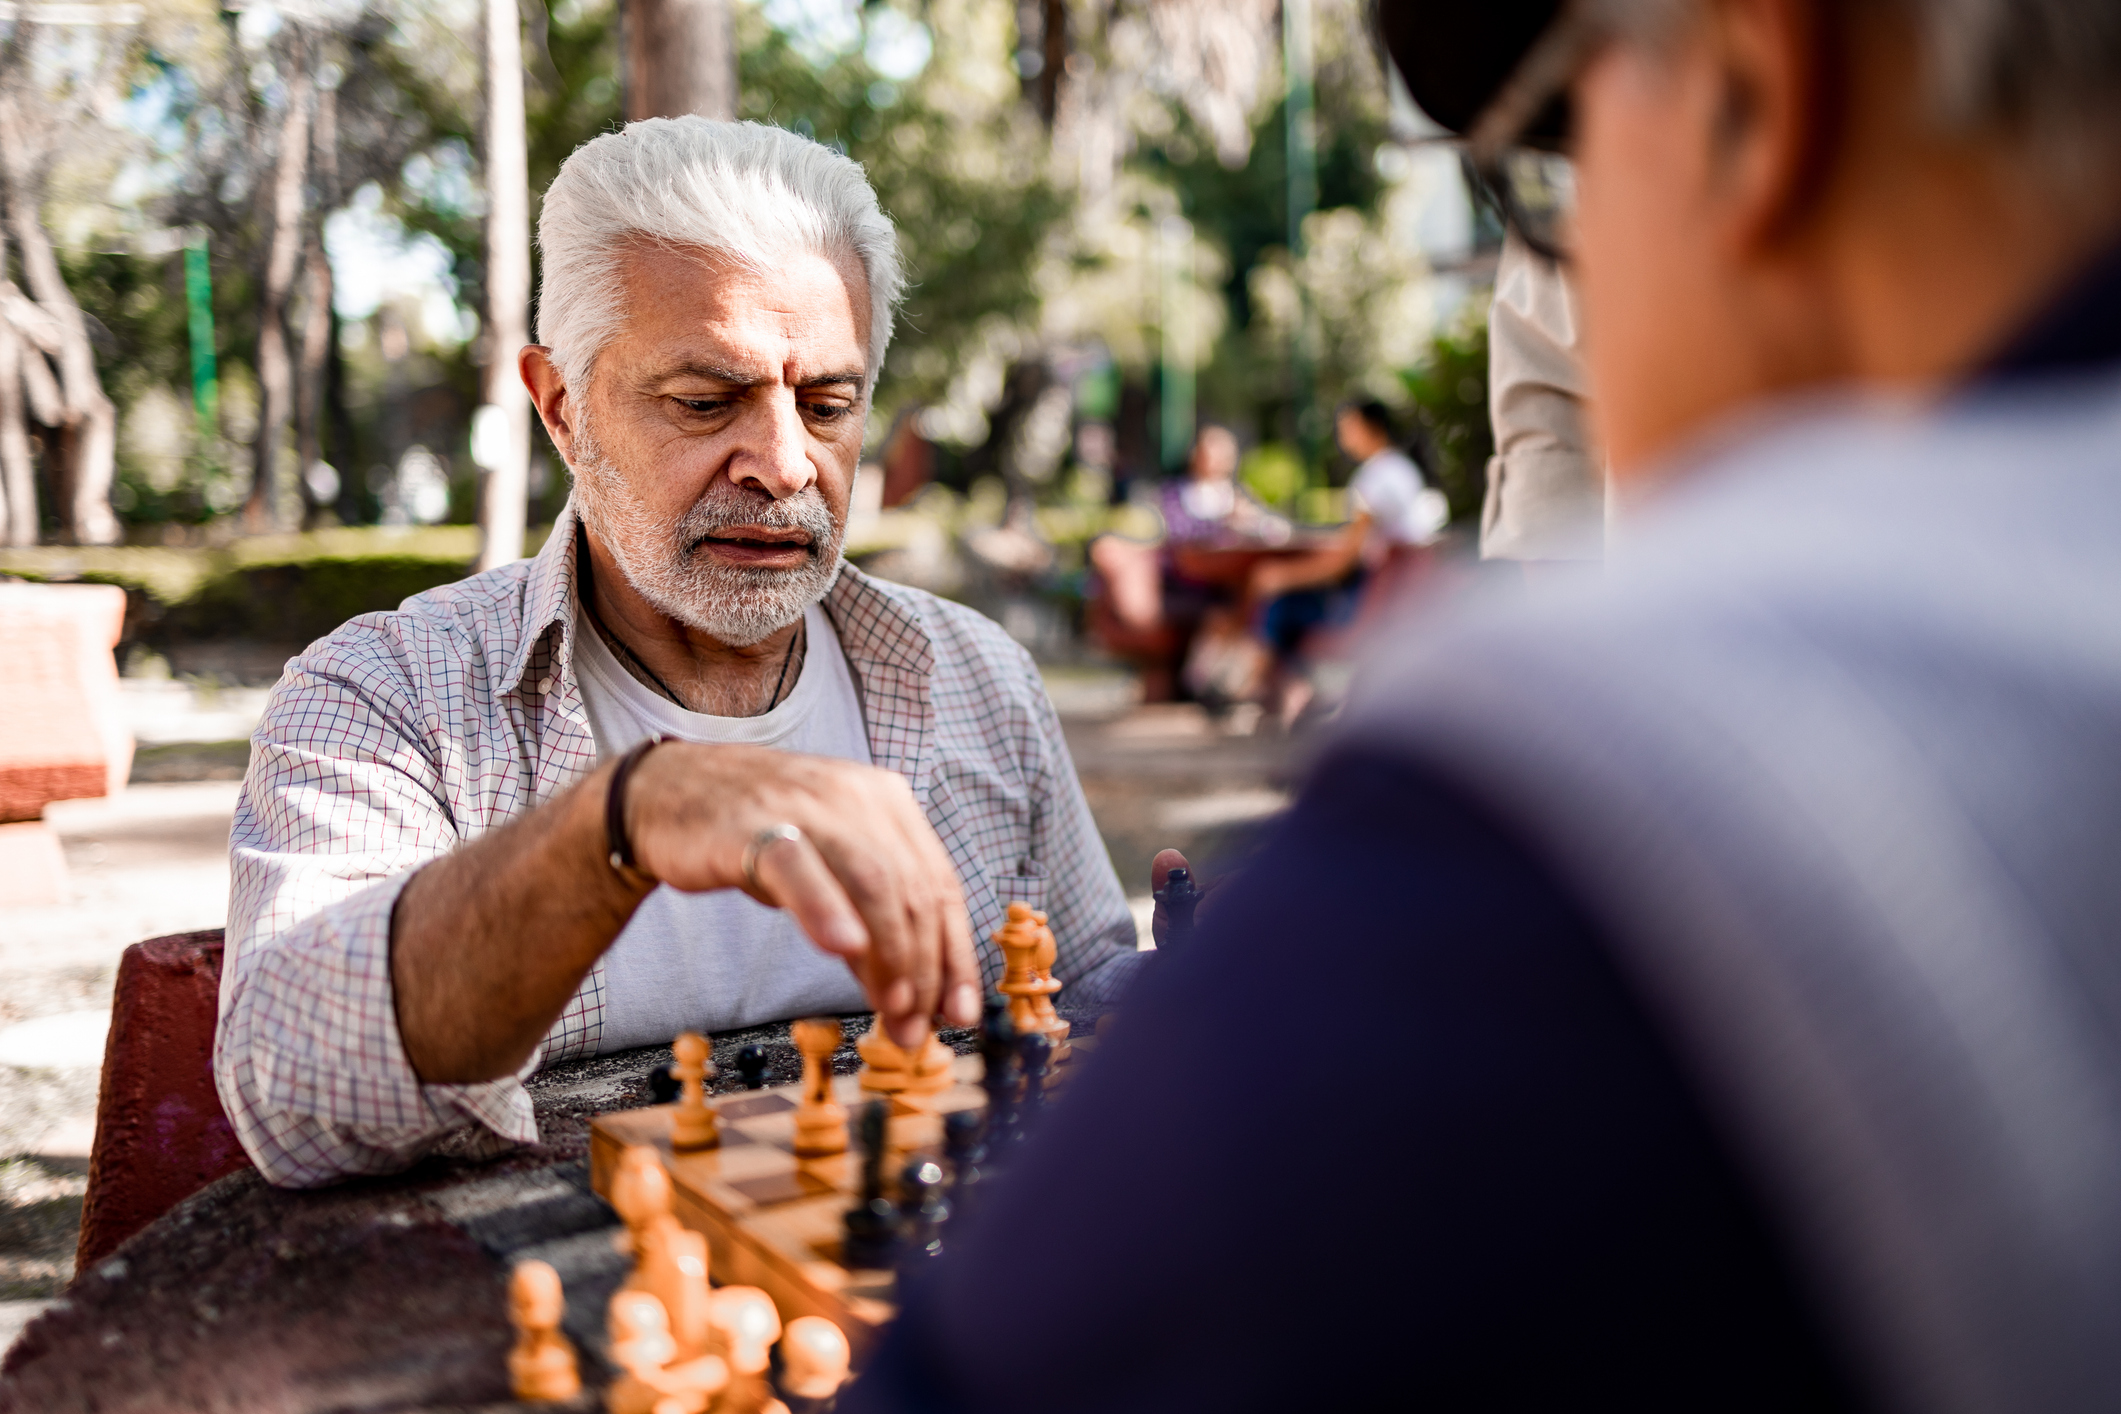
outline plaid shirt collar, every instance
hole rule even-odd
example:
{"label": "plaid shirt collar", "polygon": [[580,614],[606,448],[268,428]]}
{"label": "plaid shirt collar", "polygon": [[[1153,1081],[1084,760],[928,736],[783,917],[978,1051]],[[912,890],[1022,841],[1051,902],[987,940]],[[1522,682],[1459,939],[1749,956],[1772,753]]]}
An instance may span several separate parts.
{"label": "plaid shirt collar", "polygon": [[[870,740],[873,764],[900,771],[925,806],[934,732],[931,684],[937,660],[934,640],[910,598],[845,563],[822,604],[837,633],[855,685]],[[579,700],[571,663],[577,604],[575,558],[577,514],[570,497],[531,566],[524,587],[525,616],[512,652],[507,656],[500,682],[518,693],[536,666],[540,646],[549,642],[565,686],[560,702]]]}

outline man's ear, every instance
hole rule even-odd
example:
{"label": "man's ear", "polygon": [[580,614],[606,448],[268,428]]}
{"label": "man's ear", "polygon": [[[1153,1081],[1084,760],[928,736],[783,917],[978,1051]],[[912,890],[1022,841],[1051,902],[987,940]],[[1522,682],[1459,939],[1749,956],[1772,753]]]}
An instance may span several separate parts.
{"label": "man's ear", "polygon": [[520,374],[551,440],[563,459],[570,459],[574,425],[572,408],[565,382],[547,346],[532,345],[523,347],[518,356]]}
{"label": "man's ear", "polygon": [[1705,16],[1702,38],[1717,72],[1718,90],[1711,122],[1712,170],[1718,174],[1724,231],[1735,252],[1750,254],[1789,239],[1809,222],[1826,185],[1844,85],[1839,82],[1840,37],[1821,0],[1715,0]]}

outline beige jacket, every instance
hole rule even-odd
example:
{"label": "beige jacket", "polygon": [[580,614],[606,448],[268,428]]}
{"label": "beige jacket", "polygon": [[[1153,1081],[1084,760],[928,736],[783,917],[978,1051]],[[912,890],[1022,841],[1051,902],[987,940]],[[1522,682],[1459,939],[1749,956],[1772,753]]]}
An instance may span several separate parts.
{"label": "beige jacket", "polygon": [[1603,456],[1590,443],[1583,406],[1586,395],[1580,301],[1558,268],[1529,249],[1512,233],[1505,238],[1490,317],[1489,397],[1496,452],[1488,463],[1480,542],[1481,557],[1522,561],[1597,561],[1603,559],[1605,536],[1605,477]]}

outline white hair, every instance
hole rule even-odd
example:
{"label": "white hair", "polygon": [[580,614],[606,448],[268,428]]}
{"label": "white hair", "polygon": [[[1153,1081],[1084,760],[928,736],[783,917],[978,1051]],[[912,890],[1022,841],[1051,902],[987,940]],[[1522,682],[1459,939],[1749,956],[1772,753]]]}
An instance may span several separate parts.
{"label": "white hair", "polygon": [[865,272],[871,306],[865,393],[882,367],[904,278],[897,238],[859,164],[821,144],[776,127],[687,116],[641,120],[581,145],[565,162],[545,195],[538,227],[543,266],[537,317],[537,340],[550,347],[567,387],[584,393],[597,355],[626,318],[618,258],[632,238],[707,250],[759,271],[773,270],[790,251],[810,251],[831,259],[854,255]]}

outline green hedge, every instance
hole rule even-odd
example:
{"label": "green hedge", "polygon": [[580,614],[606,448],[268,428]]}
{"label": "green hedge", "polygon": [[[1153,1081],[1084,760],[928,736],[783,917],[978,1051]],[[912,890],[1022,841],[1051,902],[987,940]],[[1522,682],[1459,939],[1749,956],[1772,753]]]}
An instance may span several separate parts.
{"label": "green hedge", "polygon": [[[478,545],[473,527],[442,526],[418,529],[361,527],[285,536],[254,537],[217,548],[122,547],[45,547],[0,551],[0,573],[38,580],[113,583],[128,590],[127,642],[151,642],[245,639],[287,644],[307,643],[362,613],[394,608],[407,597],[467,576]],[[531,552],[542,536],[533,531]]]}

